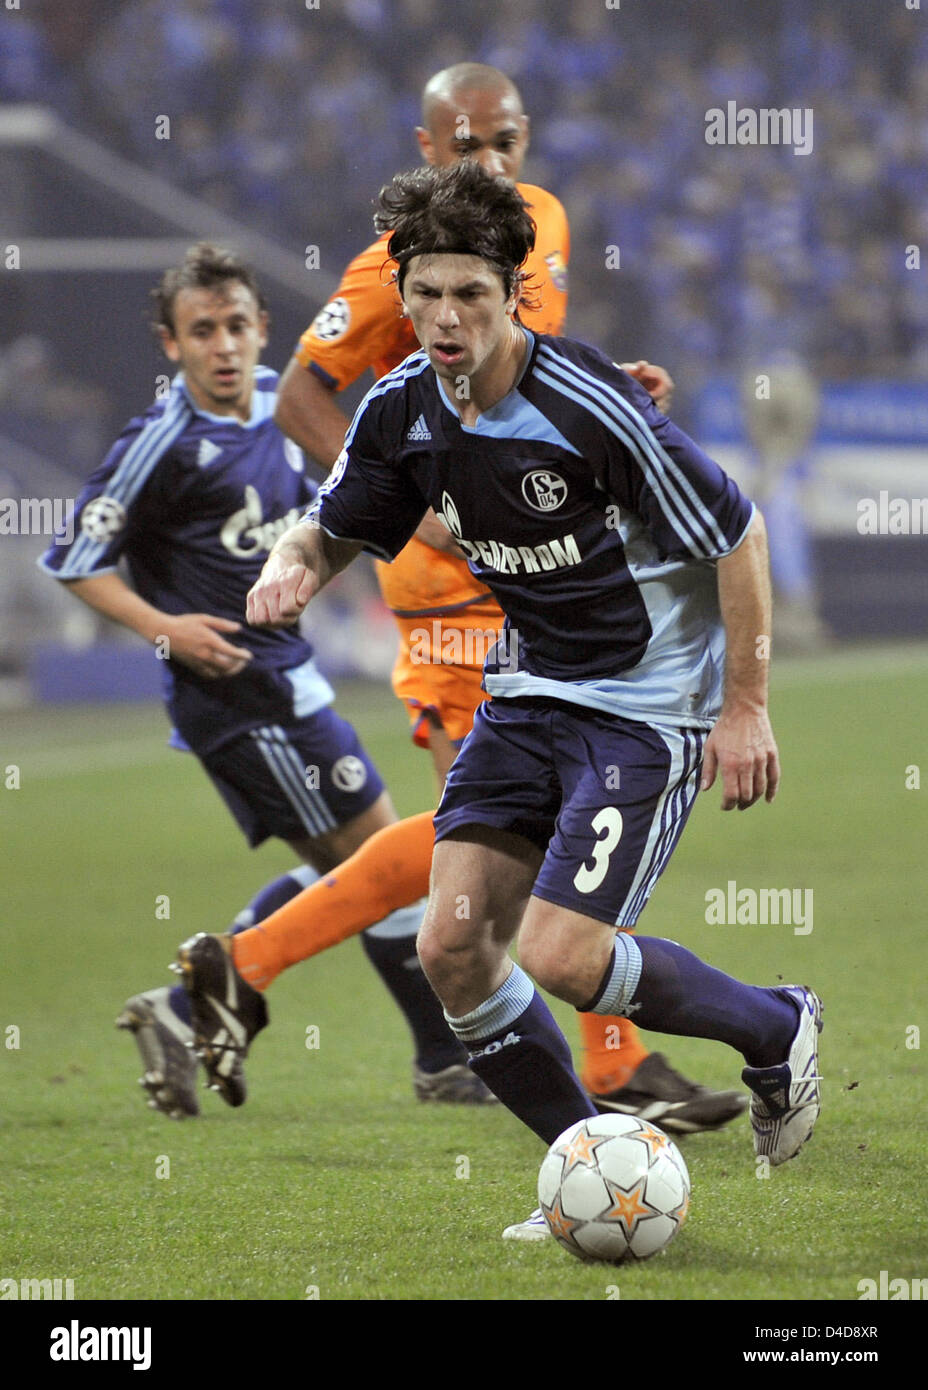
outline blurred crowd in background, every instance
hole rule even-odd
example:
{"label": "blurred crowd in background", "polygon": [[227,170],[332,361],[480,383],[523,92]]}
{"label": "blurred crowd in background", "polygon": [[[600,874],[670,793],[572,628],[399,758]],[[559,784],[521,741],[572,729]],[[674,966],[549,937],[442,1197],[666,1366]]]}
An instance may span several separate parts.
{"label": "blurred crowd in background", "polygon": [[[378,190],[397,170],[417,164],[421,90],[432,73],[466,59],[497,65],[518,83],[531,121],[531,145],[522,178],[560,196],[571,224],[569,332],[624,358],[645,356],[670,368],[678,384],[673,413],[684,428],[715,445],[718,397],[745,447],[750,487],[769,519],[780,638],[791,630],[798,645],[822,644],[817,585],[831,563],[830,621],[845,633],[900,623],[898,594],[924,585],[916,574],[880,597],[877,552],[852,550],[853,507],[831,476],[817,520],[840,514],[841,544],[826,556],[809,519],[810,442],[827,393],[883,391],[869,423],[921,421],[909,444],[922,444],[928,428],[917,387],[928,369],[928,236],[928,10],[896,0],[469,0],[116,0],[25,0],[0,11],[0,104],[33,103],[52,108],[68,126],[165,180],[211,209],[273,240],[302,268],[306,247],[318,247],[319,269],[302,293],[275,293],[268,364],[282,368],[300,331],[332,291],[346,262],[372,239],[372,211]],[[125,417],[144,408],[163,360],[142,332],[145,291],[156,275],[124,271],[0,277],[0,493],[75,491],[75,480],[96,466]],[[0,149],[10,231],[15,237],[177,235],[177,226],[116,193],[94,205],[90,190],[47,160]],[[58,632],[74,645],[92,641],[98,625],[46,585],[36,589],[30,538],[7,538],[0,576],[0,617],[13,636],[0,665],[21,662],[36,632]],[[368,573],[358,566],[343,591],[329,591],[338,622],[319,609],[329,651],[337,630],[356,651],[358,613],[374,667],[387,667],[395,640]],[[803,147],[708,144],[707,112],[739,108],[797,111]],[[774,373],[776,407],[755,404],[757,372]],[[872,464],[884,478],[887,455]]]}
{"label": "blurred crowd in background", "polygon": [[[33,0],[4,25],[0,70],[0,101],[47,102],[75,126],[298,251],[313,242],[332,276],[370,237],[372,197],[391,174],[418,161],[412,137],[422,85],[435,70],[467,58],[498,65],[519,83],[533,127],[525,178],[555,191],[568,209],[573,234],[570,331],[615,350],[667,362],[691,390],[717,372],[783,347],[815,363],[819,378],[916,377],[928,368],[928,277],[906,270],[906,245],[928,248],[928,25],[925,14],[889,0],[773,0],[761,5],[646,0],[627,0],[613,9],[598,0],[523,0],[504,6],[493,0],[312,0],[148,0]],[[741,106],[813,109],[813,153],[771,148],[751,159],[742,148],[706,144],[706,112],[733,99]],[[155,116],[171,116],[171,140],[155,140]]]}

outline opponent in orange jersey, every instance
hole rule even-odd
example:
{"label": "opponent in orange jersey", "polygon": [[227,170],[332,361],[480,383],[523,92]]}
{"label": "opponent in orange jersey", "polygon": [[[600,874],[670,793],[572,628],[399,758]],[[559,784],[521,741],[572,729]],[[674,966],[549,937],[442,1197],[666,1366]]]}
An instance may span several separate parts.
{"label": "opponent in orange jersey", "polygon": [[[413,713],[413,737],[420,746],[431,747],[441,781],[472,723],[474,711],[483,697],[481,682],[486,642],[464,641],[463,631],[498,633],[504,615],[486,587],[475,579],[460,551],[431,518],[391,564],[376,563],[383,598],[395,616],[400,632],[400,649],[393,675],[394,690]],[[301,338],[294,360],[332,391],[342,390],[370,366],[378,379],[419,348],[393,284],[384,235],[349,263],[335,297],[323,308]],[[555,197],[538,187],[521,183],[516,186],[530,207],[537,228],[536,245],[524,268],[536,308],[520,308],[520,320],[537,333],[560,334],[566,316],[569,231],[563,207]],[[309,415],[290,420],[289,406],[297,391],[289,373],[282,383],[278,423],[301,439],[305,434]],[[492,168],[505,172],[510,131],[503,129],[503,149],[488,143],[477,157]],[[420,129],[427,153],[435,148],[427,131]],[[443,662],[433,658],[442,651],[449,658]],[[432,659],[423,660],[425,644]]]}
{"label": "opponent in orange jersey", "polygon": [[[482,700],[482,656],[504,617],[485,587],[473,576],[450,534],[431,513],[394,563],[377,565],[383,596],[397,619],[402,640],[392,683],[412,714],[414,739],[430,749],[442,782]],[[350,263],[335,295],[308,327],[280,383],[276,420],[279,426],[319,462],[330,467],[341,451],[348,422],[334,397],[369,367],[379,378],[419,348],[393,285],[384,235]],[[378,833],[350,860],[249,931],[226,940],[237,970],[255,988],[264,989],[279,971],[380,920],[388,904],[406,905],[427,891],[433,839],[430,814],[415,817]],[[713,1093],[688,1081],[644,1047],[634,1026],[626,1018],[580,1015],[585,1052],[582,1079],[599,1106],[643,1114],[678,1133],[716,1127],[740,1113],[746,1103],[738,1092]],[[440,72],[429,81],[423,94],[423,123],[416,133],[425,160],[438,166],[473,157],[489,172],[516,182],[528,146],[529,122],[514,84],[496,69],[468,62]],[[537,225],[536,249],[525,265],[533,308],[519,307],[520,320],[534,332],[559,333],[566,315],[569,232],[560,202],[540,187],[517,183]],[[664,370],[640,362],[624,366],[665,406],[673,385]]]}
{"label": "opponent in orange jersey", "polygon": [[[445,529],[430,516],[392,565],[376,564],[383,597],[398,622],[401,642],[393,677],[394,690],[412,711],[415,742],[431,749],[442,782],[482,698],[482,643],[464,642],[462,633],[473,626],[480,631],[501,628],[504,616],[487,589],[473,575]],[[347,421],[332,399],[370,367],[379,379],[419,347],[393,283],[384,234],[350,263],[332,300],[321,310],[304,334],[281,383],[276,422],[320,461],[330,465],[341,448]],[[416,135],[429,163],[444,164],[462,157],[474,157],[491,173],[515,179],[528,146],[528,122],[513,84],[494,70],[468,63],[436,75],[425,88],[422,125]],[[518,183],[537,227],[535,247],[524,267],[535,308],[520,307],[520,319],[534,332],[556,334],[563,329],[567,304],[568,223],[561,202],[541,187]],[[464,659],[448,663],[415,660],[414,634],[426,631],[432,651],[454,651],[456,638]],[[449,641],[443,642],[445,619],[450,626]]]}

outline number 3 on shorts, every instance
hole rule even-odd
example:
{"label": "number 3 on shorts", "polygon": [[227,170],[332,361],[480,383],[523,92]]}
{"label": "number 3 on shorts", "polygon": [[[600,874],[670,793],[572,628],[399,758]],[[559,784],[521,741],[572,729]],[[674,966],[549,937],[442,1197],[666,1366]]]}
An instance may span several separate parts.
{"label": "number 3 on shorts", "polygon": [[573,880],[574,886],[580,893],[590,893],[597,889],[603,881],[609,866],[609,860],[621,837],[623,829],[623,820],[621,812],[616,807],[606,807],[599,811],[594,817],[591,823],[592,828],[600,837],[592,847],[593,868],[588,868],[585,864],[580,867]]}

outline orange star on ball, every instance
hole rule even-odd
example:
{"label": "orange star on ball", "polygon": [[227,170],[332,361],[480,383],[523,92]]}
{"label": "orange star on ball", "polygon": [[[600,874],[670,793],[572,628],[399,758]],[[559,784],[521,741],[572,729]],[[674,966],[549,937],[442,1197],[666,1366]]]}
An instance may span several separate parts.
{"label": "orange star on ball", "polygon": [[627,1237],[630,1239],[640,1220],[657,1214],[641,1199],[646,1180],[643,1176],[633,1188],[625,1190],[606,1180],[613,1205],[611,1209],[603,1213],[599,1219],[603,1222],[618,1220],[624,1225]]}
{"label": "orange star on ball", "polygon": [[550,1208],[545,1206],[541,1207],[553,1235],[557,1238],[569,1244],[575,1244],[573,1237],[573,1231],[585,1223],[572,1219],[564,1213],[561,1204],[560,1195],[558,1195]]}
{"label": "orange star on ball", "polygon": [[562,1180],[566,1177],[573,1168],[582,1164],[594,1164],[596,1148],[604,1142],[603,1137],[591,1135],[585,1126],[579,1130],[565,1150],[563,1155],[564,1165]]}

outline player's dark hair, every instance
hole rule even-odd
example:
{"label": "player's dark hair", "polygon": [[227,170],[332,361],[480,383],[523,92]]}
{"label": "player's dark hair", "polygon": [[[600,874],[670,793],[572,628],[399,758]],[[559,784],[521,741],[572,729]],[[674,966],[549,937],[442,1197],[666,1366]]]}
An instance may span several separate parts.
{"label": "player's dark hair", "polygon": [[393,231],[388,243],[389,255],[398,265],[397,283],[401,292],[410,261],[421,254],[468,254],[484,259],[501,276],[507,298],[518,285],[524,287],[525,277],[518,272],[535,243],[536,227],[526,203],[514,186],[503,178],[489,175],[476,161],[466,159],[445,167],[427,166],[398,175],[382,189],[374,222],[378,232]]}
{"label": "player's dark hair", "polygon": [[160,282],[149,292],[152,308],[151,327],[157,335],[162,328],[175,337],[175,325],[173,307],[177,294],[183,289],[201,289],[225,291],[232,283],[241,283],[252,293],[261,311],[266,310],[266,302],[253,270],[232,252],[207,242],[199,242],[188,250],[181,265],[167,269]]}

